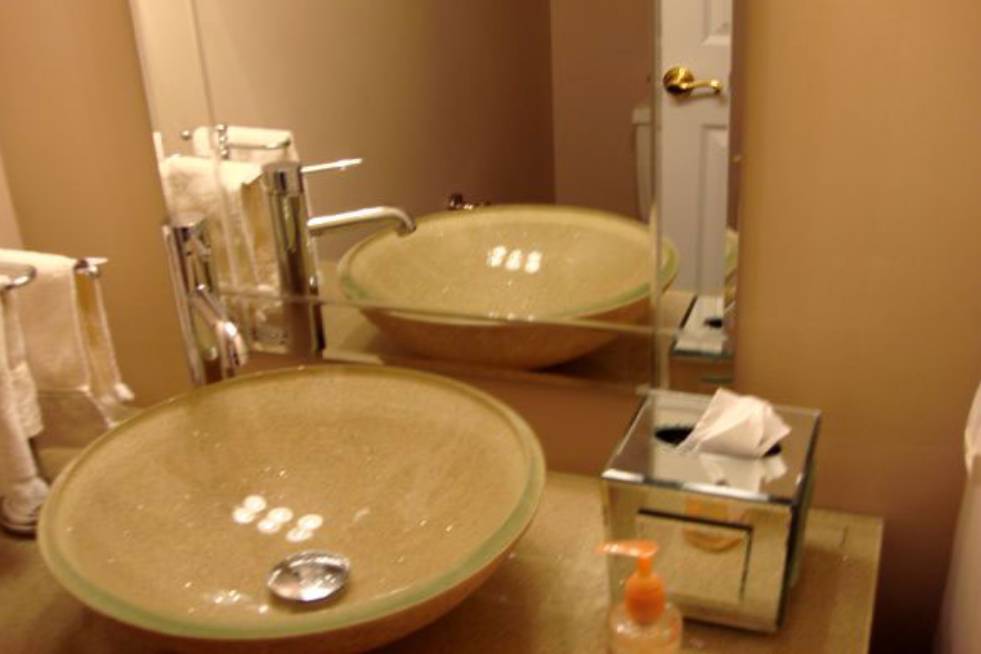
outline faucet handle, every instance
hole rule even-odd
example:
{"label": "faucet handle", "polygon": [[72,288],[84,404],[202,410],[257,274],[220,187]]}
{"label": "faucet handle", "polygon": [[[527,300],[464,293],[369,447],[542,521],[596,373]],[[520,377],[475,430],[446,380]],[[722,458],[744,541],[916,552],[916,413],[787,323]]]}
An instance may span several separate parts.
{"label": "faucet handle", "polygon": [[301,193],[305,185],[304,178],[312,174],[331,171],[342,171],[360,165],[364,160],[360,158],[348,158],[325,163],[306,165],[293,161],[277,161],[264,164],[262,168],[267,190],[281,194],[292,194]]}
{"label": "faucet handle", "polygon": [[359,157],[347,158],[325,163],[300,166],[300,173],[305,176],[311,174],[332,171],[343,171],[349,168],[358,166],[363,163],[363,159]]}

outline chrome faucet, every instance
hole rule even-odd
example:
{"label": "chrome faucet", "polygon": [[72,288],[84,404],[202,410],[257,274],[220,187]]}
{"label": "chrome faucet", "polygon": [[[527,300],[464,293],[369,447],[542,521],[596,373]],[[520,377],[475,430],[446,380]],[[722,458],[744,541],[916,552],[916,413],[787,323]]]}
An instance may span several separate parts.
{"label": "chrome faucet", "polygon": [[248,361],[248,348],[236,323],[230,319],[223,306],[204,284],[199,284],[189,298],[190,309],[210,328],[216,345],[206,350],[206,361],[213,361],[218,368],[218,373],[222,379],[234,375],[237,369]]}
{"label": "chrome faucet", "polygon": [[[282,305],[282,330],[276,336],[276,351],[305,357],[319,356],[327,343],[319,299],[319,279],[314,238],[328,230],[358,223],[383,222],[393,223],[399,236],[415,231],[416,224],[411,215],[398,207],[378,206],[309,218],[303,178],[312,173],[344,169],[361,163],[361,159],[348,159],[330,163],[307,166],[294,162],[277,162],[263,165],[262,185],[266,195],[276,246]],[[248,346],[241,330],[220,299],[248,293],[236,288],[219,288],[214,274],[207,219],[201,214],[185,212],[163,226],[187,359],[194,384],[205,384],[232,377],[249,358]]]}
{"label": "chrome faucet", "polygon": [[[304,166],[296,162],[281,161],[263,165],[263,182],[276,241],[279,276],[282,294],[316,298],[319,294],[318,268],[313,239],[328,230],[358,223],[375,222],[394,222],[399,235],[409,234],[416,229],[415,221],[405,210],[395,207],[379,206],[314,217],[310,218],[305,195],[305,178],[312,174],[331,171],[341,171],[362,164],[360,157]],[[327,344],[320,306],[314,303],[293,302],[284,307],[285,346],[288,353],[303,356],[319,354]]]}
{"label": "chrome faucet", "polygon": [[314,217],[307,221],[307,228],[314,237],[330,229],[352,224],[370,222],[394,222],[396,230],[399,235],[406,235],[412,233],[416,228],[415,220],[407,212],[400,208],[387,206],[376,206],[367,208]]}
{"label": "chrome faucet", "polygon": [[[230,317],[218,297],[211,262],[212,252],[205,219],[201,214],[185,214],[163,228],[170,258],[172,278],[178,305],[178,313],[184,338],[185,350],[193,382],[198,385],[222,380],[233,376],[248,360],[248,348],[238,326]],[[197,327],[204,324],[210,337],[203,334]]]}

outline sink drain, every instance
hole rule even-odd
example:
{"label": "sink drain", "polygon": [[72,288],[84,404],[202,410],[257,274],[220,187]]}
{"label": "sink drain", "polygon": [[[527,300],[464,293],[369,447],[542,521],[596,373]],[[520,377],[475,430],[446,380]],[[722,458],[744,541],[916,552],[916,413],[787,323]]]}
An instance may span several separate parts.
{"label": "sink drain", "polygon": [[276,565],[271,571],[267,580],[267,586],[271,592],[281,599],[303,603],[323,601],[337,595],[346,585],[350,570],[350,560],[342,555],[325,551],[311,550],[291,555]]}

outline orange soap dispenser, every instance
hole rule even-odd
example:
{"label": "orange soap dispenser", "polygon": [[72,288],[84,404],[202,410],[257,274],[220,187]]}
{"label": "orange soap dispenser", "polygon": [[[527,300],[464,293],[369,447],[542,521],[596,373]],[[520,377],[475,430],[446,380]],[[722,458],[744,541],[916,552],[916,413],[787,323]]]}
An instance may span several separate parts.
{"label": "orange soap dispenser", "polygon": [[683,623],[681,615],[677,608],[667,602],[663,581],[652,569],[653,559],[657,551],[657,544],[647,540],[609,541],[598,548],[602,553],[629,556],[636,558],[636,569],[627,579],[624,589],[624,601],[611,609],[608,620],[609,640],[609,649],[612,654],[673,654],[680,651]]}

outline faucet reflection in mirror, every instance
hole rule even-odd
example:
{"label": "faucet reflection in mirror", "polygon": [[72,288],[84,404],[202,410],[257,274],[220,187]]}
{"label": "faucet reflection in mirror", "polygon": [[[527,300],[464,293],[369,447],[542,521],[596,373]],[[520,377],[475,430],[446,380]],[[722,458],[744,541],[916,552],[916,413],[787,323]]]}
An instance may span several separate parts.
{"label": "faucet reflection in mirror", "polygon": [[185,343],[185,352],[193,384],[202,384],[220,380],[233,375],[236,369],[245,363],[248,357],[247,348],[236,323],[232,321],[216,296],[217,290],[212,264],[213,252],[205,218],[198,214],[182,214],[174,217],[171,223],[164,225],[163,232],[168,252],[172,281],[178,306],[178,314]]}
{"label": "faucet reflection in mirror", "polygon": [[[281,325],[278,330],[265,330],[276,342],[271,350],[303,357],[317,356],[326,347],[326,335],[319,303],[318,259],[313,239],[328,230],[360,223],[394,223],[398,235],[412,234],[416,226],[413,217],[399,207],[379,206],[310,217],[305,192],[305,177],[321,172],[342,171],[362,163],[359,157],[321,164],[303,166],[299,162],[281,161],[265,164],[262,168],[261,186],[266,200],[275,246],[280,296],[292,299],[283,306]],[[239,328],[225,310],[220,298],[248,297],[241,289],[219,288],[211,267],[212,252],[208,220],[200,216],[184,217],[165,227],[165,237],[171,251],[171,264],[192,377],[195,383],[208,383],[232,376],[247,360],[247,348]],[[202,321],[204,334],[197,326]]]}

